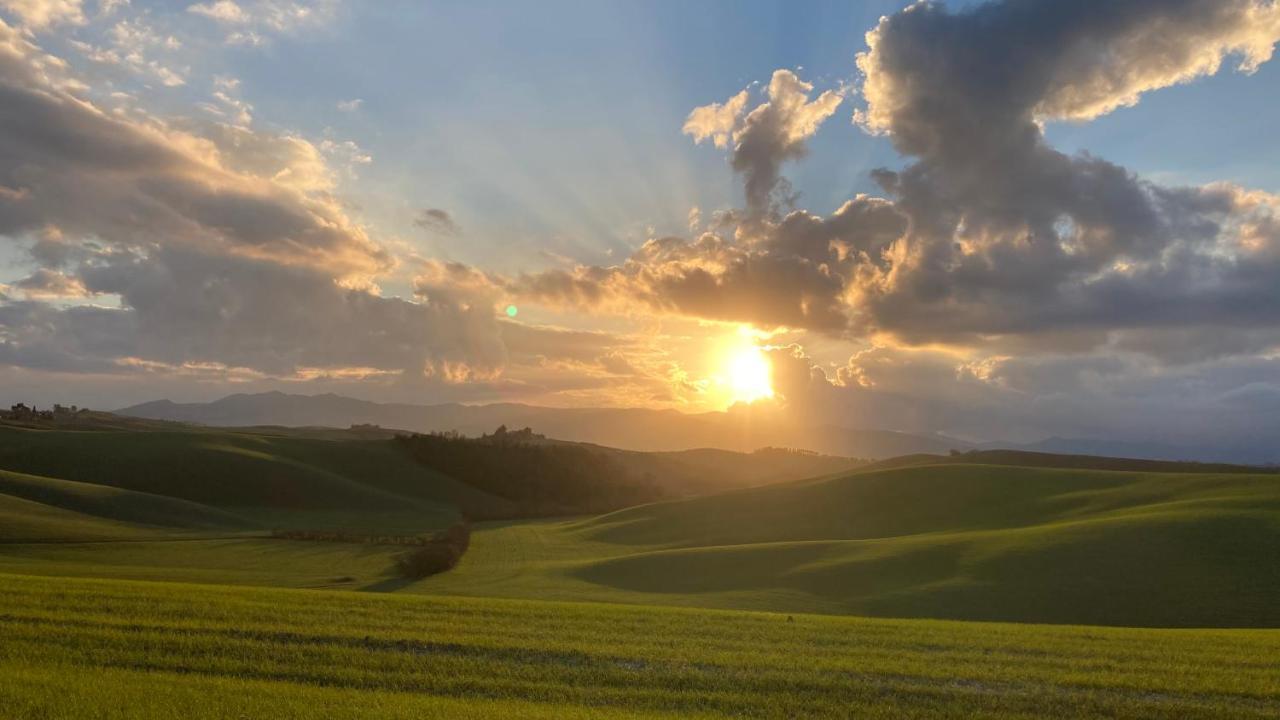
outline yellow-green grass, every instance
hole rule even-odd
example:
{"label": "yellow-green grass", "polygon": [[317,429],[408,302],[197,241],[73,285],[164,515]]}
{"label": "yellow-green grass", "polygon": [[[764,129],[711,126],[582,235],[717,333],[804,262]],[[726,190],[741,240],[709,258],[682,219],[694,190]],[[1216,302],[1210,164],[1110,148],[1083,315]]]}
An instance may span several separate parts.
{"label": "yellow-green grass", "polygon": [[[632,508],[594,518],[480,525],[464,561],[450,573],[412,583],[395,581],[391,568],[396,548],[235,538],[245,527],[372,530],[398,535],[440,526],[454,516],[447,499],[465,496],[453,483],[418,467],[384,441],[338,441],[193,429],[168,432],[73,432],[0,429],[0,464],[72,475],[98,484],[0,472],[0,569],[48,574],[314,587],[323,585],[420,593],[564,599],[862,615],[1178,627],[1280,627],[1280,476],[1270,474],[1133,472],[952,464],[865,471]],[[225,538],[198,543],[168,541],[174,533]],[[147,541],[115,545],[84,540]]]}
{"label": "yellow-green grass", "polygon": [[401,596],[0,575],[0,709],[20,718],[600,717],[1131,718],[1271,718],[1280,712],[1280,631],[1157,630],[886,620],[592,604]]}
{"label": "yellow-green grass", "polygon": [[372,544],[233,537],[205,539],[152,539],[111,542],[0,544],[0,571],[55,576],[71,576],[258,586],[395,590],[403,584],[394,570],[394,556],[404,551],[402,547]]}
{"label": "yellow-green grass", "polygon": [[[870,472],[638,507],[594,518],[478,524],[469,551],[455,570],[416,582],[396,581],[391,568],[395,548],[379,550],[339,543],[287,543],[275,540],[58,545],[0,546],[0,570],[45,574],[318,587],[348,577],[341,587],[415,593],[552,599],[879,616],[1162,627],[1280,627],[1280,478],[1273,475],[1141,473],[954,465]],[[393,524],[395,515],[373,512],[359,522]]]}
{"label": "yellow-green grass", "polygon": [[410,592],[624,602],[863,615],[1161,627],[1280,627],[1280,478],[1270,475],[1157,474],[969,466],[948,466],[875,472],[634,508],[592,519],[482,526],[473,536],[470,552],[453,572],[406,586]]}
{"label": "yellow-green grass", "polygon": [[783,541],[869,539],[915,534],[1020,527],[1058,521],[1175,508],[1224,511],[1252,510],[1280,515],[1280,474],[1149,473],[977,465],[941,465],[856,473],[671,502],[655,503],[600,516],[582,524],[583,531],[593,538],[617,544],[680,547]]}

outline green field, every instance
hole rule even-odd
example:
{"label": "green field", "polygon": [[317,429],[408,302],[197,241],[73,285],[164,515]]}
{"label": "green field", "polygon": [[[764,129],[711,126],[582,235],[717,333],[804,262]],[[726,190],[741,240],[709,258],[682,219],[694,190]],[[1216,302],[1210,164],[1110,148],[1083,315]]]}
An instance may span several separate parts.
{"label": "green field", "polygon": [[[503,501],[411,464],[384,440],[342,441],[230,432],[7,432],[22,441],[0,444],[0,461],[13,470],[59,474],[63,479],[0,471],[0,571],[304,587],[330,586],[423,593],[561,599],[842,614],[1167,627],[1280,627],[1280,475],[1230,472],[1153,472],[945,463],[868,470],[647,505],[585,519],[480,524],[470,551],[455,572],[417,582],[397,581],[391,566],[397,548],[343,543],[312,543],[253,537],[252,527],[345,527],[413,531],[440,526],[454,513],[450,498],[498,506]],[[100,468],[90,458],[111,459]]]}
{"label": "green field", "polygon": [[[394,568],[400,545],[273,538],[270,529],[339,530],[372,536],[427,533],[468,512],[518,512],[512,502],[418,465],[386,438],[272,429],[232,431],[169,427],[141,430],[0,430],[0,718],[543,717],[1195,718],[1280,717],[1280,475],[1242,468],[1149,463],[1008,453],[908,458],[804,480],[765,483],[777,467],[822,469],[833,460],[730,454],[724,467],[759,466],[744,488],[640,505],[601,515],[476,523],[467,553],[453,570],[420,580],[403,579]],[[702,472],[719,454],[627,458],[647,471]]]}
{"label": "green field", "polygon": [[1280,478],[1269,475],[1129,473],[958,465],[881,471],[635,508],[591,519],[494,525],[475,534],[471,550],[454,572],[409,586],[408,591],[882,616],[1162,627],[1280,627]]}
{"label": "green field", "polygon": [[243,432],[189,428],[142,431],[79,431],[18,429],[0,426],[0,469],[168,497],[237,515],[253,514],[252,524],[271,526],[309,523],[316,517],[359,519],[371,516],[374,527],[382,525],[381,517],[415,514],[422,518],[418,525],[429,528],[452,520],[460,508],[477,513],[510,511],[510,503],[418,465],[385,440],[329,440],[270,432]]}
{"label": "green field", "polygon": [[0,576],[0,706],[10,718],[278,718],[565,717],[1166,718],[1270,718],[1280,711],[1280,631],[1167,631],[868,619],[533,601],[422,597],[13,576]]}

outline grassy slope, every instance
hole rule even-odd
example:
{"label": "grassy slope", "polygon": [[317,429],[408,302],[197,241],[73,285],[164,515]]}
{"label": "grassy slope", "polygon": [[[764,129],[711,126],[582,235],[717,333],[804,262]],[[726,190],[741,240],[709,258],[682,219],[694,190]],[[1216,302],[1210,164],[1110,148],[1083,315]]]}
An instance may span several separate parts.
{"label": "grassy slope", "polygon": [[505,502],[420,467],[383,441],[317,439],[293,433],[250,433],[183,428],[72,431],[0,427],[0,486],[0,566],[18,572],[301,587],[385,588],[392,579],[392,557],[403,548],[331,542],[296,542],[262,538],[270,528],[337,529],[384,534],[410,534],[440,527],[457,518],[453,503],[504,508]]}
{"label": "grassy slope", "polygon": [[773,450],[761,450],[751,453],[706,448],[682,451],[646,453],[605,449],[637,474],[648,473],[673,496],[678,497],[724,491],[851,471],[863,462],[852,458]]}
{"label": "grassy slope", "polygon": [[[1218,473],[1133,472],[947,464],[862,472],[637,507],[586,520],[482,525],[460,567],[445,575],[406,585],[390,578],[392,550],[324,542],[318,546],[241,538],[186,545],[164,539],[147,492],[164,491],[176,516],[195,511],[197,518],[172,524],[199,526],[204,513],[232,513],[258,527],[347,528],[406,532],[447,521],[449,498],[468,497],[468,502],[501,502],[420,469],[382,441],[345,441],[192,429],[158,432],[65,432],[0,429],[0,466],[95,480],[107,486],[86,494],[82,485],[10,474],[0,477],[0,515],[11,519],[0,532],[0,570],[227,583],[349,587],[416,592],[591,600],[872,615],[1160,626],[1280,627],[1280,476]],[[57,540],[148,539],[123,546],[14,544],[42,536]]]}
{"label": "grassy slope", "polygon": [[165,531],[159,528],[149,528],[129,523],[87,515],[10,495],[0,494],[0,554],[6,550],[4,544],[53,538],[71,542],[84,541],[131,540],[164,536]]}
{"label": "grassy slope", "polygon": [[420,592],[588,599],[756,609],[777,609],[869,615],[1147,626],[1280,627],[1280,485],[1272,475],[1135,473],[954,465],[881,471],[638,507],[588,520],[493,526],[475,534],[471,551],[455,571],[408,588]]}
{"label": "grassy slope", "polygon": [[293,436],[196,429],[139,432],[28,430],[0,427],[0,469],[161,495],[227,510],[268,526],[312,523],[314,518],[367,517],[370,525],[381,526],[386,516],[421,515],[421,526],[436,526],[453,515],[453,507],[504,509],[508,503],[419,466],[383,440],[336,441]]}
{"label": "grassy slope", "polygon": [[715,496],[641,506],[598,517],[583,524],[583,529],[596,539],[623,544],[692,546],[781,541],[879,538],[920,533],[1007,528],[1163,507],[1189,505],[1199,509],[1280,511],[1280,475],[1138,473],[978,465],[944,465],[855,473],[834,478],[757,488]]}
{"label": "grassy slope", "polygon": [[883,718],[1267,718],[1280,713],[1280,634],[1274,631],[1171,631],[881,620],[697,610],[472,599],[430,598],[5,576],[0,581],[0,706],[22,718],[317,717],[339,718],[498,717],[850,717]]}
{"label": "grassy slope", "polygon": [[[108,486],[24,474],[0,470],[0,495],[20,498],[80,514],[127,523],[165,527],[207,530],[243,530],[252,526],[248,521],[231,513],[185,500]],[[45,537],[60,537],[52,532]]]}
{"label": "grassy slope", "polygon": [[404,549],[391,546],[356,543],[298,541],[247,537],[198,539],[133,538],[124,542],[0,544],[0,571],[37,575],[72,576],[260,586],[388,590],[400,587],[393,568],[393,557]]}
{"label": "grassy slope", "polygon": [[[23,572],[245,584],[393,589],[392,557],[403,550],[336,543],[309,544],[245,537],[272,528],[331,529],[397,534],[415,533],[454,521],[453,503],[488,513],[509,511],[509,503],[416,465],[381,436],[366,438],[357,432],[292,429],[215,430],[168,425],[118,428],[97,422],[78,429],[0,427],[0,467],[55,475],[66,480],[0,469],[0,567]],[[760,476],[846,461],[831,458],[771,456],[757,463]],[[705,460],[706,452],[653,457],[690,475],[685,457]],[[208,542],[175,542],[200,537],[211,538]]]}

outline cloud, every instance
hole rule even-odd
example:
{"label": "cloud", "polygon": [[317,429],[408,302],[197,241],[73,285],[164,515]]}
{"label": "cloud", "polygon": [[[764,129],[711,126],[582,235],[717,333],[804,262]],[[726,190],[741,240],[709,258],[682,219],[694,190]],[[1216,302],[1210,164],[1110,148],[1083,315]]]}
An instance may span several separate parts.
{"label": "cloud", "polygon": [[865,277],[862,303],[873,323],[911,342],[978,342],[982,336],[1025,335],[1072,329],[1119,330],[1142,327],[1218,323],[1273,326],[1278,297],[1263,279],[1280,277],[1270,249],[1280,242],[1275,223],[1276,198],[1223,185],[1173,189],[1138,178],[1126,169],[1090,155],[1067,156],[1046,145],[1040,123],[1056,119],[1086,119],[1136,101],[1141,93],[1216,71],[1228,54],[1240,56],[1239,68],[1250,71],[1269,58],[1280,31],[1280,5],[1250,0],[1064,4],[1040,1],[989,3],[958,14],[926,2],[887,18],[867,36],[870,49],[858,57],[868,107],[856,117],[868,129],[889,134],[898,150],[917,159],[900,173],[881,171],[877,177],[911,220],[911,232],[893,249],[893,257]]}
{"label": "cloud", "polygon": [[62,23],[81,24],[85,22],[81,0],[0,0],[0,7],[13,14],[26,26],[38,30]]}
{"label": "cloud", "polygon": [[142,19],[123,19],[113,25],[106,34],[110,41],[110,47],[97,46],[80,40],[70,40],[69,44],[85,57],[95,63],[120,67],[139,75],[152,77],[166,87],[177,87],[185,84],[189,68],[172,67],[149,56],[153,52],[170,52],[181,48],[181,42],[173,35],[160,33]]}
{"label": "cloud", "polygon": [[98,13],[99,17],[105,17],[114,14],[117,10],[130,5],[131,0],[99,0],[98,5]]}
{"label": "cloud", "polygon": [[693,137],[695,142],[700,143],[706,140],[711,140],[716,148],[727,149],[735,131],[739,128],[749,97],[749,90],[744,89],[724,103],[714,103],[696,108],[690,112],[683,126],[683,132]]}
{"label": "cloud", "polygon": [[200,15],[224,24],[244,24],[250,21],[250,15],[237,3],[232,0],[216,0],[216,2],[198,3],[188,6],[187,11],[194,14]]}
{"label": "cloud", "polygon": [[29,298],[67,298],[84,297],[89,294],[80,279],[48,268],[38,268],[33,274],[14,283],[13,287],[22,291]]}
{"label": "cloud", "polygon": [[972,359],[934,350],[871,346],[853,354],[844,365],[824,368],[795,345],[768,349],[779,410],[798,424],[881,428],[921,434],[939,433],[964,440],[1036,441],[1049,437],[1108,439],[1186,448],[1184,457],[1192,457],[1206,448],[1216,448],[1217,456],[1260,462],[1280,460],[1270,439],[1280,416],[1280,361],[1273,357],[1237,357],[1175,368],[1164,367],[1144,355],[1111,351],[1063,355],[1054,354]]}
{"label": "cloud", "polygon": [[808,98],[814,87],[789,70],[776,70],[767,87],[768,100],[744,115],[749,93],[745,89],[722,104],[713,104],[692,110],[682,129],[698,142],[710,139],[716,147],[724,148],[733,143],[731,162],[733,169],[744,177],[748,217],[758,218],[769,212],[780,199],[777,194],[787,192],[781,173],[783,162],[804,156],[805,140],[812,136],[821,124],[834,113],[843,100],[842,93],[831,90],[825,91],[812,101]]}
{"label": "cloud", "polygon": [[747,209],[720,215],[734,235],[707,233],[693,240],[665,238],[650,240],[622,265],[555,270],[511,279],[508,289],[533,300],[612,312],[649,311],[808,329],[843,337],[882,337],[920,346],[938,343],[997,351],[1121,346],[1159,348],[1161,343],[1126,343],[1124,333],[1226,326],[1270,337],[1280,325],[1280,197],[1224,184],[1195,187],[1160,186],[1099,157],[1059,153],[1045,142],[1041,123],[1056,119],[1082,119],[1135,100],[1141,93],[1213,71],[1231,54],[1247,72],[1268,58],[1277,34],[1280,5],[1252,0],[1065,4],[1046,0],[990,3],[954,14],[940,4],[920,3],[884,20],[867,36],[870,49],[859,57],[866,106],[856,116],[863,128],[887,134],[910,162],[903,170],[874,172],[888,198],[858,196],[827,218],[801,211],[779,214],[780,164],[804,152],[804,142],[842,100],[834,91],[809,101],[811,86],[785,70],[773,73],[768,101],[749,111],[743,95],[693,111],[684,129],[696,139],[734,145],[731,157],[745,184]]}
{"label": "cloud", "polygon": [[793,347],[775,355],[775,384],[813,419],[990,438],[1011,433],[1133,436],[1134,423],[1145,423],[1147,438],[1190,438],[1204,429],[1197,407],[1221,423],[1219,437],[1252,437],[1276,415],[1239,416],[1241,388],[1274,388],[1280,339],[1280,197],[1224,183],[1195,187],[1163,186],[1090,154],[1066,155],[1047,145],[1042,128],[1046,122],[1085,120],[1137,101],[1141,94],[1217,71],[1228,64],[1249,73],[1270,57],[1280,5],[1246,0],[1117,3],[991,2],[957,13],[927,2],[880,21],[858,63],[865,75],[859,125],[888,137],[909,160],[903,170],[874,172],[887,197],[858,196],[829,216],[777,211],[782,162],[803,151],[803,142],[834,106],[808,102],[808,85],[776,73],[770,102],[748,112],[749,93],[697,109],[685,121],[686,134],[730,150],[747,189],[747,210],[722,213],[714,233],[651,239],[620,265],[579,267],[493,279],[504,291],[531,303],[635,316],[663,314],[808,330],[846,342],[876,344],[837,369],[825,369]]}
{"label": "cloud", "polygon": [[419,211],[413,222],[416,226],[429,231],[446,235],[455,236],[461,233],[461,229],[449,212],[436,208],[426,208]]}
{"label": "cloud", "polygon": [[257,46],[265,43],[269,35],[275,33],[292,33],[302,28],[327,22],[334,14],[337,0],[246,0],[240,3],[233,0],[215,0],[188,5],[187,12],[209,19],[228,30],[225,40],[228,44]]}
{"label": "cloud", "polygon": [[[334,182],[320,149],[298,136],[258,133],[243,127],[168,123],[145,114],[131,119],[103,112],[47,74],[47,68],[61,66],[0,21],[0,187],[23,189],[0,197],[0,238],[26,244],[35,272],[12,286],[29,299],[0,301],[0,364],[78,372],[131,372],[149,363],[178,368],[203,362],[286,378],[305,369],[364,367],[451,382],[494,376],[505,363],[505,351],[491,305],[436,292],[424,303],[380,296],[374,282],[396,265],[390,254],[345,213],[330,191]],[[83,296],[106,299],[104,306],[48,304],[41,299]]]}
{"label": "cloud", "polygon": [[363,104],[364,100],[357,98],[347,100],[339,101],[336,106],[339,111],[350,113],[358,111]]}
{"label": "cloud", "polygon": [[[861,118],[869,128],[892,132],[911,148],[911,154],[923,154],[926,145],[943,138],[929,135],[938,122],[973,125],[989,119],[1088,120],[1137,102],[1141,94],[1216,73],[1228,56],[1237,56],[1240,71],[1252,72],[1271,58],[1274,44],[1280,36],[1280,6],[1262,0],[1143,0],[1121,3],[1094,0],[1066,4],[1037,0],[1030,2],[991,2],[954,15],[939,3],[923,2],[885,19],[866,36],[870,50],[860,55],[857,62],[866,79],[863,90],[871,108]],[[952,112],[970,112],[968,116],[950,117]]]}
{"label": "cloud", "polygon": [[750,323],[763,326],[812,329],[838,335],[850,332],[858,319],[849,295],[855,292],[859,269],[869,255],[878,255],[903,234],[908,221],[890,202],[858,195],[826,219],[798,210],[768,225],[763,237],[749,244],[714,233],[705,233],[690,242],[674,236],[649,240],[621,265],[609,267],[587,266],[546,271],[498,280],[507,292],[535,302],[590,311],[686,315],[715,320]]}

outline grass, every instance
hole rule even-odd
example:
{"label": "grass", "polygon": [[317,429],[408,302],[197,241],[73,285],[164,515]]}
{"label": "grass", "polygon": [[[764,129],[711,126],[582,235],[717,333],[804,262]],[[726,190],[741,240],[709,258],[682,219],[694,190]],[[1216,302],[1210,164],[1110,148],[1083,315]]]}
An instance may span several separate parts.
{"label": "grass", "polygon": [[637,603],[878,616],[1162,627],[1280,627],[1280,478],[1273,475],[1140,473],[957,465],[870,472],[634,508],[591,519],[481,526],[473,536],[471,550],[454,572],[403,588],[412,592]]}
{"label": "grass", "polygon": [[15,517],[13,522],[0,527],[0,539],[55,539],[61,541],[107,537],[153,537],[157,530],[178,528],[216,532],[252,528],[250,521],[233,514],[194,502],[125,489],[0,470],[0,512],[9,509]]}
{"label": "grass", "polygon": [[162,536],[165,532],[158,528],[145,528],[122,522],[89,516],[17,497],[0,494],[0,553],[5,549],[3,543],[19,542],[57,538],[61,541],[84,541],[129,540]]}
{"label": "grass", "polygon": [[417,533],[451,521],[469,503],[492,510],[504,502],[413,464],[386,440],[167,428],[145,432],[0,429],[0,670],[0,716],[42,719],[292,717],[767,718],[1267,718],[1280,716],[1280,630],[1141,629],[1136,626],[1280,628],[1280,476],[1151,466],[1121,472],[1087,467],[1058,468],[944,463],[879,468],[636,507],[595,517],[479,524],[458,568],[417,582],[396,577],[395,546],[266,538],[265,528]]}
{"label": "grass", "polygon": [[[0,571],[64,575],[306,587],[328,586],[408,593],[569,600],[872,616],[1158,627],[1280,627],[1280,475],[1132,472],[956,464],[863,472],[642,506],[593,518],[479,524],[460,566],[442,575],[412,582],[395,580],[391,562],[396,548],[244,538],[180,542],[138,536],[147,543],[0,544]],[[420,517],[414,513],[239,508],[236,513],[262,525],[408,527]],[[114,528],[94,528],[105,536]]]}
{"label": "grass", "polygon": [[393,568],[393,558],[405,548],[370,544],[231,537],[204,539],[151,539],[123,542],[0,544],[0,571],[34,574],[281,587],[387,590],[401,587]]}
{"label": "grass", "polygon": [[1280,711],[1280,631],[1149,630],[862,619],[631,606],[236,588],[5,575],[0,581],[0,707],[23,718],[420,717],[565,717],[1166,718],[1268,718]]}
{"label": "grass", "polygon": [[296,512],[384,513],[416,510],[430,517],[423,526],[446,524],[456,515],[456,508],[496,511],[506,510],[509,503],[422,467],[384,440],[337,440],[195,428],[145,431],[79,431],[22,429],[0,426],[0,468],[21,473],[101,485],[174,498],[234,512],[246,507]]}
{"label": "grass", "polygon": [[301,587],[388,588],[392,578],[393,556],[404,548],[333,542],[298,542],[268,538],[270,529],[335,530],[382,535],[412,535],[434,530],[456,521],[459,506],[505,507],[505,502],[419,466],[383,439],[318,439],[293,433],[253,433],[173,427],[146,430],[58,430],[0,427],[0,520],[0,567],[31,573]]}

